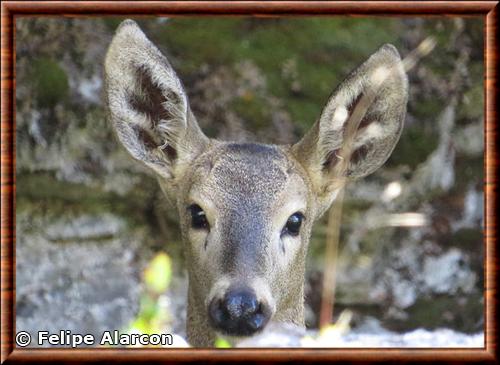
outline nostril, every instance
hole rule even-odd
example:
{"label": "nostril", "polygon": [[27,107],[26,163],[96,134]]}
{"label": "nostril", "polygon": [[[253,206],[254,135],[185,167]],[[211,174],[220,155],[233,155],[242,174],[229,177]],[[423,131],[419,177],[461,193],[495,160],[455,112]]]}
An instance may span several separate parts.
{"label": "nostril", "polygon": [[213,299],[209,305],[209,318],[213,327],[227,334],[239,336],[247,336],[263,329],[271,317],[271,311],[268,305],[264,302],[259,301],[253,291],[247,288],[239,288],[228,291],[222,299]]}
{"label": "nostril", "polygon": [[258,311],[259,307],[259,303],[257,299],[253,293],[246,291],[234,291],[236,292],[231,292],[226,295],[223,305],[229,316],[233,319],[237,319],[250,317]]}
{"label": "nostril", "polygon": [[257,312],[260,306],[256,298],[252,298],[247,304],[245,307],[245,311],[244,315],[251,315]]}
{"label": "nostril", "polygon": [[244,306],[243,302],[243,298],[240,296],[231,296],[226,299],[225,304],[225,308],[227,312],[231,318],[238,318],[243,316]]}
{"label": "nostril", "polygon": [[255,331],[257,331],[263,328],[266,319],[264,315],[260,313],[256,314],[248,321],[249,326]]}

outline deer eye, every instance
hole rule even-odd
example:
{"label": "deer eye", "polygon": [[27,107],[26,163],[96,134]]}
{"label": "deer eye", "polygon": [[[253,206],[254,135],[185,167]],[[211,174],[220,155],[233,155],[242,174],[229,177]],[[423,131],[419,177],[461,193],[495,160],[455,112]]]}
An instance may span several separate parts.
{"label": "deer eye", "polygon": [[203,210],[200,206],[196,204],[193,204],[189,206],[188,210],[190,211],[191,217],[191,224],[193,228],[198,229],[207,229],[209,228],[209,224],[204,211]]}
{"label": "deer eye", "polygon": [[302,222],[304,218],[303,214],[299,212],[296,212],[288,218],[284,228],[283,227],[282,235],[284,234],[288,234],[292,236],[296,236],[299,234]]}

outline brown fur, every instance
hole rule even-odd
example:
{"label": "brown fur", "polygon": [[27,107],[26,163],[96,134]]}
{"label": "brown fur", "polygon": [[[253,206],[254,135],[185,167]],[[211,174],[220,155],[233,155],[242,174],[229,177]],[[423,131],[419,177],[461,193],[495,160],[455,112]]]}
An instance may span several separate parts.
{"label": "brown fur", "polygon": [[[207,305],[211,299],[221,297],[230,284],[242,282],[254,289],[258,298],[268,304],[272,310],[272,321],[304,325],[304,310],[303,297],[306,253],[313,223],[330,205],[337,193],[336,182],[344,179],[365,176],[383,164],[394,148],[402,129],[407,99],[407,80],[398,54],[393,46],[385,45],[349,76],[332,95],[320,118],[306,136],[294,146],[284,146],[222,142],[204,137],[189,108],[187,98],[179,80],[166,59],[149,41],[134,22],[127,20],[120,25],[107,54],[105,62],[107,94],[110,117],[119,139],[133,157],[149,166],[158,174],[161,187],[178,210],[188,266],[189,278],[187,332],[190,343],[195,346],[212,346],[216,334],[208,322]],[[333,175],[338,156],[336,152],[343,146],[345,123],[364,90],[371,87],[372,76],[381,66],[395,69],[384,83],[362,121],[354,142],[355,150],[345,176]],[[188,207],[197,203],[204,211],[210,225],[210,231],[192,229]],[[306,217],[297,238],[280,234],[289,217],[299,211]]]}

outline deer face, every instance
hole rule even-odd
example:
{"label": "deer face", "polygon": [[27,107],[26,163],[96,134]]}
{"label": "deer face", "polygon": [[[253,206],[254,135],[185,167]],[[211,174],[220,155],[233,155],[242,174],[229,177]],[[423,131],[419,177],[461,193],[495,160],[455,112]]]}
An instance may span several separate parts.
{"label": "deer face", "polygon": [[276,146],[252,144],[217,143],[199,158],[183,182],[184,187],[177,198],[182,231],[185,237],[187,257],[189,262],[191,285],[196,286],[196,291],[205,304],[208,317],[213,327],[224,333],[232,335],[248,335],[262,329],[278,308],[285,307],[292,294],[299,295],[302,286],[306,250],[312,223],[315,217],[315,208],[308,176],[298,162],[290,158],[287,150]]}
{"label": "deer face", "polygon": [[[111,119],[118,138],[132,156],[156,172],[163,191],[178,210],[184,242],[189,274],[188,334],[193,345],[208,345],[212,330],[236,336],[247,336],[263,329],[270,320],[303,324],[303,288],[306,252],[313,222],[330,206],[343,182],[370,174],[386,161],[400,136],[406,109],[407,81],[399,55],[394,47],[385,45],[349,75],[331,96],[319,119],[303,139],[293,146],[282,146],[223,142],[208,139],[201,131],[189,107],[186,95],[178,78],[166,59],[132,21],[125,21],[118,29],[106,56],[105,65],[107,100]],[[364,100],[363,95],[371,95],[370,102],[361,116],[357,107]],[[347,155],[342,153],[346,144],[353,152]],[[351,134],[354,116],[360,120]],[[385,75],[380,83],[380,74]]]}

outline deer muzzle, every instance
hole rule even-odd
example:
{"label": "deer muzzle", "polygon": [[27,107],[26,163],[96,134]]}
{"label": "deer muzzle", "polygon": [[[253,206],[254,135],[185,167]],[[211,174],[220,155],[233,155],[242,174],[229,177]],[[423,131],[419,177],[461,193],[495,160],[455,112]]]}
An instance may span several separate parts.
{"label": "deer muzzle", "polygon": [[257,298],[255,291],[251,287],[241,285],[228,288],[222,297],[215,296],[210,302],[208,306],[208,314],[211,324],[215,329],[224,334],[234,336],[249,336],[260,331],[265,327],[272,315],[272,308],[266,300]]}

